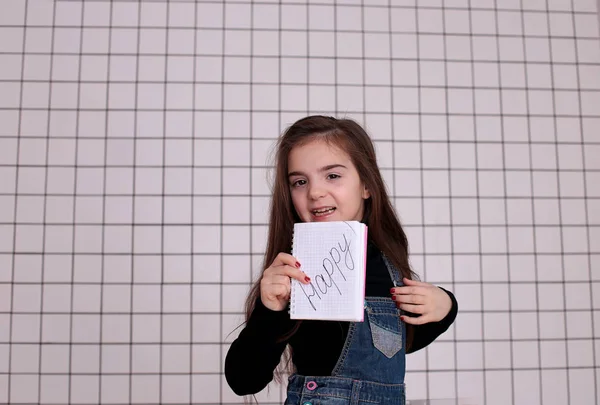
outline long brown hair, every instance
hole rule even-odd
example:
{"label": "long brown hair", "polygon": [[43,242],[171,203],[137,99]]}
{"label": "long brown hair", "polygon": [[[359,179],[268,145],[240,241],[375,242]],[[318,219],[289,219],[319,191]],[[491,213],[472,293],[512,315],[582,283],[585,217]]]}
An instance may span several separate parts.
{"label": "long brown hair", "polygon": [[[289,127],[277,141],[275,157],[275,173],[270,210],[268,239],[263,261],[263,271],[268,268],[280,252],[291,253],[293,223],[301,221],[293,206],[288,183],[288,158],[292,149],[316,139],[323,140],[344,150],[349,156],[370,196],[365,202],[365,210],[362,221],[369,226],[368,238],[396,267],[404,278],[414,279],[418,278],[410,266],[408,258],[408,241],[388,195],[383,179],[380,173],[372,140],[362,127],[352,119],[339,119],[318,115],[302,118]],[[260,295],[260,277],[253,286],[246,301],[246,320],[248,320]],[[407,323],[407,349],[412,341],[412,328]],[[292,332],[281,339],[286,339],[297,330],[299,322]]]}

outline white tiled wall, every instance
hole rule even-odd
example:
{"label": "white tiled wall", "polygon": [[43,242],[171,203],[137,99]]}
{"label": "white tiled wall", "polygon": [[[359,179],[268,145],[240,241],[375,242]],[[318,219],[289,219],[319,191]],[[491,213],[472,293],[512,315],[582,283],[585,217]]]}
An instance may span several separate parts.
{"label": "white tiled wall", "polygon": [[[456,324],[427,349],[408,356],[407,390],[410,399],[460,398],[463,404],[597,404],[600,386],[598,333],[600,301],[600,43],[596,0],[420,0],[416,0],[228,1],[3,0],[0,4],[0,403],[240,403],[222,377],[224,354],[236,335],[245,293],[257,274],[265,242],[270,147],[279,133],[296,119],[315,112],[353,117],[366,126],[377,144],[381,169],[410,238],[413,265],[425,280],[452,289],[461,303]],[[275,386],[257,396],[260,403],[282,403],[282,391]]]}

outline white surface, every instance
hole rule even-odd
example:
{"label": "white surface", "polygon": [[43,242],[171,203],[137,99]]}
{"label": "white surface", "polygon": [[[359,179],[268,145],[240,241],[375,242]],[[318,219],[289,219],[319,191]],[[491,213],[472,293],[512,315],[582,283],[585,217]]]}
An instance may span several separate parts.
{"label": "white surface", "polygon": [[[267,158],[272,142],[287,125],[310,112],[336,113],[360,120],[376,140],[382,172],[409,237],[413,265],[426,281],[450,288],[457,295],[461,310],[454,326],[426,350],[408,356],[407,390],[409,398],[474,398],[474,404],[597,404],[598,369],[597,344],[600,254],[600,179],[598,157],[600,118],[600,46],[594,0],[505,1],[479,1],[419,1],[418,11],[409,7],[414,1],[376,1],[342,1],[305,4],[173,2],[7,0],[0,2],[0,403],[239,403],[222,376],[224,352],[237,333],[248,283],[258,274],[265,244],[268,200]],[[259,403],[283,403],[281,389],[275,386],[258,395]]]}

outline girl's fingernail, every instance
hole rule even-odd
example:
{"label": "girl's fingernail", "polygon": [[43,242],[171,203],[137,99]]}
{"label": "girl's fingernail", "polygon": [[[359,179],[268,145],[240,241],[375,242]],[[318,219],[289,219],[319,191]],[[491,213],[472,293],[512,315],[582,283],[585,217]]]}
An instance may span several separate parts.
{"label": "girl's fingernail", "polygon": [[305,280],[305,282],[309,283],[311,281],[310,277],[306,276],[304,280]]}
{"label": "girl's fingernail", "polygon": [[295,265],[297,268],[301,268],[299,267],[301,266],[299,262],[296,262]]}
{"label": "girl's fingernail", "polygon": [[391,288],[390,291],[390,293],[394,294],[395,291],[394,288]]}

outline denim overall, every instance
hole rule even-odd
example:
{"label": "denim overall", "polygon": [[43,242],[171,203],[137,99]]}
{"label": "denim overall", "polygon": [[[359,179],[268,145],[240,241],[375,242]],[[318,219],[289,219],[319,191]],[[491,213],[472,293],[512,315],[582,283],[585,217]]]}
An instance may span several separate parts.
{"label": "denim overall", "polygon": [[[404,386],[405,366],[405,344],[406,326],[400,319],[401,312],[390,297],[365,297],[364,322],[350,322],[347,338],[336,365],[329,377],[291,375],[288,382],[286,405],[371,405],[375,404],[398,405],[405,405],[405,390]],[[384,254],[384,260],[395,286],[402,285],[399,273]]]}

